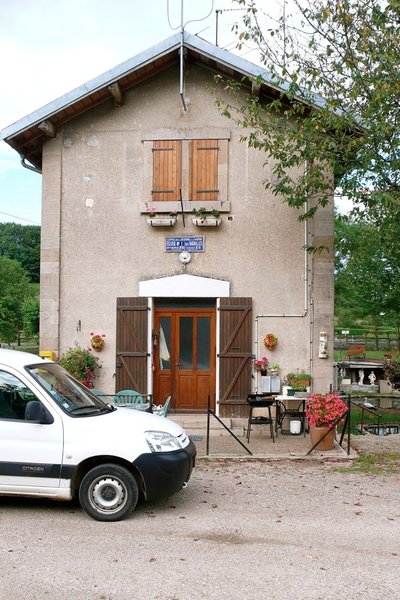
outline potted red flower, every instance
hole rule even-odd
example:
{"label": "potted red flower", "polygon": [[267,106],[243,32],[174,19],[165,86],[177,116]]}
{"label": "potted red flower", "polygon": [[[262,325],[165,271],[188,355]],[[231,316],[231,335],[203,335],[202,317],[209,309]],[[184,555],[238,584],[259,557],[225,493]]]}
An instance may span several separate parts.
{"label": "potted red flower", "polygon": [[328,450],[332,449],[334,445],[337,423],[341,421],[348,408],[336,391],[332,393],[324,394],[313,393],[308,399],[306,405],[306,416],[308,420],[310,428],[310,435],[312,446],[324,436],[326,432],[330,432],[317,446],[317,450]]}
{"label": "potted red flower", "polygon": [[259,371],[262,375],[266,375],[267,373],[267,369],[269,362],[268,358],[265,356],[260,359],[254,360],[253,363],[253,367],[255,371]]}

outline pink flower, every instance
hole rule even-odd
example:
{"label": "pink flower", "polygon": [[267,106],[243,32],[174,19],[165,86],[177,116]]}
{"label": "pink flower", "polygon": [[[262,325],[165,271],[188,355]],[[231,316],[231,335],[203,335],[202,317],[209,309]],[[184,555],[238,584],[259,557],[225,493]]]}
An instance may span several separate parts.
{"label": "pink flower", "polygon": [[345,403],[341,399],[337,392],[326,394],[313,394],[308,398],[306,408],[306,415],[311,426],[326,426],[333,427],[335,422],[341,421],[343,416],[348,409]]}

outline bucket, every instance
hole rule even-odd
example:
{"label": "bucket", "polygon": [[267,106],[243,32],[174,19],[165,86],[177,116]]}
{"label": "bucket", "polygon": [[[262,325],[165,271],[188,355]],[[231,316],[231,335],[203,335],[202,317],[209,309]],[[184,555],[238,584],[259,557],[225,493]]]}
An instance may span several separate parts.
{"label": "bucket", "polygon": [[301,430],[301,421],[297,420],[291,420],[290,423],[290,433],[295,435],[300,434]]}

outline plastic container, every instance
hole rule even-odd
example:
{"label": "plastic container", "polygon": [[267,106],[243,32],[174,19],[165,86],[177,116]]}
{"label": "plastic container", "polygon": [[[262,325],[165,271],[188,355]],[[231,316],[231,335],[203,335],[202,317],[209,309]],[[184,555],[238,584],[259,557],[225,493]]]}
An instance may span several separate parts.
{"label": "plastic container", "polygon": [[290,423],[290,433],[294,435],[297,435],[301,433],[301,421],[297,420],[291,420]]}

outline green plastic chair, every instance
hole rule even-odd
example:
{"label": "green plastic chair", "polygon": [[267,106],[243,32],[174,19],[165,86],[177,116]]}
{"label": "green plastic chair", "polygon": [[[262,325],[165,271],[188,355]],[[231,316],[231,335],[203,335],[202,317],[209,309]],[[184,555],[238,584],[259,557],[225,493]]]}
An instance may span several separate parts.
{"label": "green plastic chair", "polygon": [[169,396],[168,396],[164,404],[163,409],[163,416],[166,417],[168,412],[171,399],[171,395]]}
{"label": "green plastic chair", "polygon": [[153,413],[160,416],[166,417],[168,412],[171,399],[171,395],[166,398],[164,405],[161,405],[157,406],[153,409]]}
{"label": "green plastic chair", "polygon": [[142,396],[137,391],[133,390],[122,390],[116,393],[113,397],[113,403],[117,405],[129,406],[130,405],[143,404],[144,400]]}

